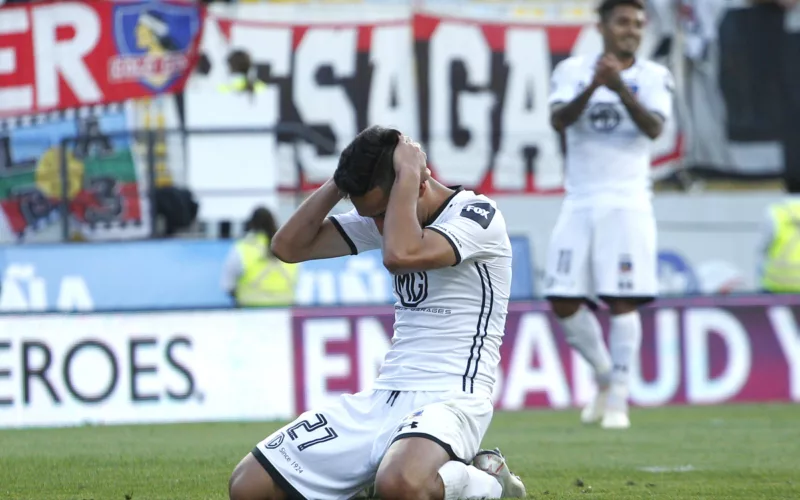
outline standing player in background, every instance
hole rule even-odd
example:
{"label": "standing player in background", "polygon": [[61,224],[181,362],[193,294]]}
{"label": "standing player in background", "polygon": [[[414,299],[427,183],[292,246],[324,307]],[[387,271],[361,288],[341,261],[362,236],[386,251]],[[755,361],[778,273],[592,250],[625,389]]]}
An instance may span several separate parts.
{"label": "standing player in background", "polygon": [[[599,29],[603,37],[604,51],[600,57],[572,57],[560,63],[554,70],[550,100],[552,126],[566,137],[566,197],[548,249],[545,290],[552,309],[559,320],[567,341],[594,368],[598,389],[596,397],[583,411],[581,417],[586,424],[601,421],[603,428],[626,428],[630,426],[628,414],[629,373],[640,348],[642,329],[638,308],[656,297],[658,289],[656,232],[650,177],[651,141],[659,136],[672,111],[673,79],[665,67],[635,57],[646,21],[642,0],[604,0],[599,8]],[[584,305],[587,298],[596,296],[607,303],[611,312],[610,353],[604,342],[600,325],[594,314]]]}
{"label": "standing player in background", "polygon": [[[344,256],[382,248],[384,264],[394,276],[395,308],[394,336],[373,389],[342,397],[326,407],[309,411],[262,441],[237,465],[229,484],[231,500],[269,500],[295,498],[330,500],[349,499],[373,483],[381,499],[475,499],[525,496],[524,484],[509,471],[499,451],[478,451],[493,414],[492,395],[509,300],[511,277],[511,247],[503,217],[492,200],[458,188],[449,188],[430,178],[425,155],[418,146],[396,130],[372,127],[362,132],[342,153],[334,177],[312,194],[277,232],[272,242],[273,253],[283,261],[295,262]],[[344,195],[350,198],[355,208],[346,214],[327,216]]]}

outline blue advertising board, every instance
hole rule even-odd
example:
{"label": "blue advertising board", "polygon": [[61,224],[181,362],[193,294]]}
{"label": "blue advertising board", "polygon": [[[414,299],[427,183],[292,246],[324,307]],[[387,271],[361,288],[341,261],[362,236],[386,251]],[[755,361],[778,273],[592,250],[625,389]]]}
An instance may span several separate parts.
{"label": "blue advertising board", "polygon": [[[0,311],[113,310],[150,309],[213,308],[233,306],[232,300],[220,286],[223,263],[232,245],[232,241],[201,241],[169,240],[140,242],[10,246],[0,249],[0,267],[3,271],[0,293]],[[298,305],[352,305],[393,303],[390,275],[383,266],[379,250],[356,256],[308,262],[301,264],[295,299]],[[519,300],[532,298],[534,289],[528,244],[526,238],[512,238],[514,261],[511,298]]]}

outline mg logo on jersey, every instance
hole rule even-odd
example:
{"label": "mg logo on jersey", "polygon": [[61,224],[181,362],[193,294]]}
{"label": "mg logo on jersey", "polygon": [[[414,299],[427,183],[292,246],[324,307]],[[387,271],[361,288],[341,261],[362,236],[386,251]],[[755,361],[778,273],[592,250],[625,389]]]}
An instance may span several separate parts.
{"label": "mg logo on jersey", "polygon": [[428,278],[426,272],[417,272],[394,276],[394,283],[395,291],[402,305],[406,307],[416,307],[426,299],[428,294]]}
{"label": "mg logo on jersey", "polygon": [[589,110],[589,116],[593,129],[599,132],[611,132],[619,126],[622,118],[619,112],[613,104],[605,103],[597,103]]}

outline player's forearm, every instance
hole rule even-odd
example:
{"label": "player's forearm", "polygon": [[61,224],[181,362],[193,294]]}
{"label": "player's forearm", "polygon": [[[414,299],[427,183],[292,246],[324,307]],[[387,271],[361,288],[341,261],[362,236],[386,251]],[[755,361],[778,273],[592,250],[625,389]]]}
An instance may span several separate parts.
{"label": "player's forearm", "polygon": [[390,268],[396,264],[400,264],[422,246],[423,231],[420,225],[417,214],[417,204],[419,196],[420,176],[419,171],[412,168],[400,169],[397,175],[392,189],[384,221],[383,240],[384,264]]}
{"label": "player's forearm", "polygon": [[310,246],[318,234],[325,218],[341,199],[340,193],[332,179],[330,179],[307,198],[293,214],[286,223],[282,225],[273,238],[271,244],[272,253],[283,261],[293,261],[291,256],[299,254]]}
{"label": "player's forearm", "polygon": [[597,88],[597,86],[594,82],[569,103],[554,110],[551,115],[551,124],[554,129],[560,133],[577,121],[587,106],[590,99]]}
{"label": "player's forearm", "polygon": [[644,108],[641,104],[625,85],[618,93],[631,118],[642,132],[652,139],[656,139],[661,133],[663,129],[663,122],[657,115]]}

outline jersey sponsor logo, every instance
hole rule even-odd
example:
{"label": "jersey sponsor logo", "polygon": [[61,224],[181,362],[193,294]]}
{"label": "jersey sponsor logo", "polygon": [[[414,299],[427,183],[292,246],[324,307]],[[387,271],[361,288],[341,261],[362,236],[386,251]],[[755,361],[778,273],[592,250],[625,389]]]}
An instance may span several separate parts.
{"label": "jersey sponsor logo", "polygon": [[428,294],[428,277],[426,272],[417,272],[394,276],[394,283],[395,291],[401,303],[405,307],[415,308],[427,298]]}
{"label": "jersey sponsor logo", "polygon": [[611,132],[618,127],[622,119],[622,117],[615,105],[608,103],[595,103],[589,111],[589,117],[592,127],[595,131],[607,133]]}
{"label": "jersey sponsor logo", "polygon": [[460,213],[461,216],[477,222],[483,229],[487,229],[495,214],[496,210],[491,204],[483,202],[481,203],[475,203],[465,206]]}

